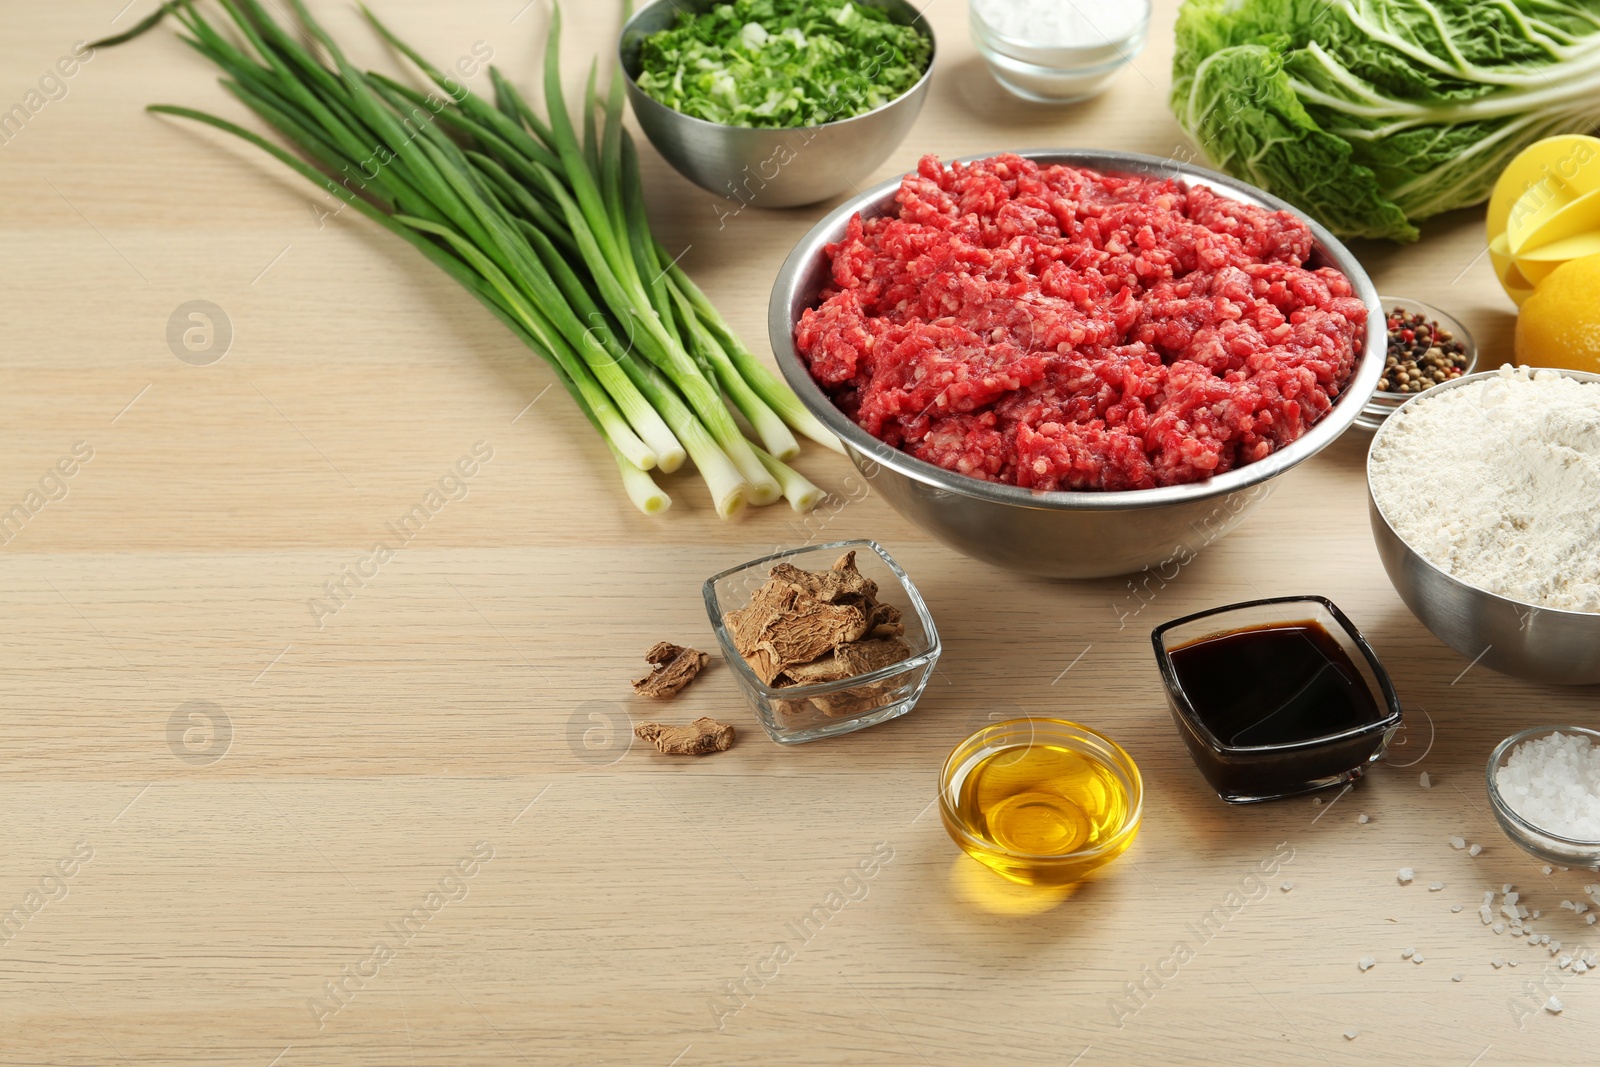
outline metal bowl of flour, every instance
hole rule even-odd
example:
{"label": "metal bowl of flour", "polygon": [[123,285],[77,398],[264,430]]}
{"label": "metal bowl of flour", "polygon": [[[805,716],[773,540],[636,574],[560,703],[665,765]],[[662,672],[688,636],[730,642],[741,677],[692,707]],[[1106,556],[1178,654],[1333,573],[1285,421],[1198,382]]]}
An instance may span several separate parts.
{"label": "metal bowl of flour", "polygon": [[[1402,539],[1380,508],[1373,493],[1371,456],[1404,420],[1406,409],[1420,400],[1497,375],[1492,371],[1464,376],[1421,393],[1401,406],[1375,434],[1368,460],[1369,517],[1380,558],[1393,585],[1408,608],[1439,639],[1472,662],[1509,675],[1552,684],[1579,685],[1600,683],[1600,613],[1557,609],[1515,600],[1466,584],[1427,559]],[[1565,370],[1557,372],[1583,382],[1600,382],[1600,375]]]}

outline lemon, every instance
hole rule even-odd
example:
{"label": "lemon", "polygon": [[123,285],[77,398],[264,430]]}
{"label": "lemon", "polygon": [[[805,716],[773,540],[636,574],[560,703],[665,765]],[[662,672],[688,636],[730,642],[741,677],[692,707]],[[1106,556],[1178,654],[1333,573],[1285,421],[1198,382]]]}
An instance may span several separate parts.
{"label": "lemon", "polygon": [[1518,363],[1539,367],[1559,368],[1600,373],[1600,298],[1600,254],[1591,254],[1562,264],[1544,278],[1522,304],[1515,331],[1515,354]]}

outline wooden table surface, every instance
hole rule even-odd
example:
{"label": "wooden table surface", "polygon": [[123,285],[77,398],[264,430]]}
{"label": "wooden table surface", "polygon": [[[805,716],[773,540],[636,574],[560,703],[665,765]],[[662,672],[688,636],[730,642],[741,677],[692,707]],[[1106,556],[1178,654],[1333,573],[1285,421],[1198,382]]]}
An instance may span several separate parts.
{"label": "wooden table surface", "polygon": [[[1600,1020],[1600,987],[1479,924],[1482,891],[1515,882],[1555,940],[1596,943],[1561,900],[1580,897],[1578,873],[1545,875],[1503,839],[1486,810],[1482,768],[1491,745],[1520,726],[1593,717],[1595,693],[1537,686],[1473,667],[1422,629],[1389,586],[1368,532],[1358,431],[1293,472],[1241,528],[1143,598],[1123,579],[1069,583],[1026,579],[961,559],[871,496],[847,499],[845,459],[812,447],[798,465],[839,498],[805,521],[780,506],[719,522],[693,475],[668,478],[672,511],[647,519],[626,504],[609,457],[547,371],[454,284],[364,219],[318,219],[316,191],[245,145],[140,110],[159,100],[241,113],[202,61],[165,32],[93,56],[0,147],[1,508],[31,512],[0,548],[4,709],[0,726],[0,1064],[963,1064],[1573,1063]],[[938,675],[912,715],[824,744],[780,748],[763,737],[720,662],[671,706],[647,706],[629,695],[645,647],[662,638],[712,647],[698,587],[705,576],[784,544],[872,536],[895,553],[925,594],[945,641]],[[1331,595],[1365,631],[1389,666],[1410,718],[1401,746],[1348,794],[1230,809],[1209,793],[1171,727],[1149,648],[1150,626],[1209,605],[1295,592]],[[1142,834],[1126,857],[1064,897],[1003,884],[956,851],[929,805],[942,756],[979,723],[1017,713],[1061,715],[1108,731],[1136,757],[1149,790]],[[1193,155],[1165,105],[1175,4],[1159,2],[1148,48],[1105,96],[1073,109],[1035,109],[1004,97],[970,47],[959,0],[931,0],[941,55],[926,110],[877,178],[912,168],[917,158],[1056,144]],[[644,151],[654,226],[747,338],[759,343],[774,271],[823,208],[739,212],[686,183]],[[1481,213],[1467,210],[1430,223],[1416,246],[1357,245],[1380,290],[1435,301],[1469,323],[1491,365],[1507,357],[1514,313],[1481,253]],[[379,0],[381,14],[438,61],[485,46],[522,83],[534,76],[548,8],[520,0]],[[0,45],[0,108],[23,101],[74,43],[129,26],[149,4],[75,0],[13,9]],[[703,760],[671,760],[628,738],[628,719],[705,714],[738,724],[735,748]],[[441,482],[449,501],[333,614],[315,604]],[[174,357],[168,320],[191,300],[211,301],[232,329],[224,358],[201,365]],[[569,8],[568,68],[609,46],[617,11],[599,2]],[[362,63],[392,66],[346,4],[314,4]],[[820,905],[830,921],[806,940],[790,924]],[[464,485],[445,478],[475,448],[484,459]],[[1446,843],[1452,833],[1484,845],[1476,859]],[[1557,990],[1565,1012],[1537,1010]]]}

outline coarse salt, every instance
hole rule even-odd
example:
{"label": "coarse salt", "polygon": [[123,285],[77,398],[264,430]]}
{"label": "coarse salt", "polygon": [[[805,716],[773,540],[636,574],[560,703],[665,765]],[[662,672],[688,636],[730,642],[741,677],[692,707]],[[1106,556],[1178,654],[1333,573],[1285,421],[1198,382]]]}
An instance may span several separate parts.
{"label": "coarse salt", "polygon": [[1361,957],[1358,961],[1358,968],[1363,973],[1376,965],[1376,958],[1370,955]]}
{"label": "coarse salt", "polygon": [[1402,950],[1400,954],[1403,959],[1411,958],[1415,952],[1415,948],[1407,948]]}
{"label": "coarse salt", "polygon": [[1444,883],[1436,881],[1429,884],[1429,892],[1436,892],[1441,891],[1444,887]]}
{"label": "coarse salt", "polygon": [[1368,824],[1370,821],[1370,817],[1365,813],[1359,814],[1357,820],[1359,824]]}
{"label": "coarse salt", "polygon": [[1556,996],[1551,996],[1545,1004],[1544,1007],[1546,1011],[1555,1014],[1560,1013],[1564,1006],[1560,1000]]}
{"label": "coarse salt", "polygon": [[1408,867],[1402,867],[1397,873],[1397,881],[1402,884],[1408,884],[1414,879],[1414,872],[1412,868]]}
{"label": "coarse salt", "polygon": [[1463,906],[1459,904],[1451,905],[1451,913],[1458,913],[1463,910]]}
{"label": "coarse salt", "polygon": [[1419,786],[1424,789],[1431,788],[1431,780],[1428,772],[1421,772],[1419,779]]}
{"label": "coarse salt", "polygon": [[1600,747],[1594,746],[1587,735],[1554,732],[1544,737],[1530,739],[1516,746],[1495,773],[1495,787],[1507,805],[1521,818],[1552,833],[1582,840],[1600,840]]}
{"label": "coarse salt", "polygon": [[1475,857],[1482,853],[1482,846],[1475,843],[1469,847],[1469,855]]}
{"label": "coarse salt", "polygon": [[1453,848],[1459,850],[1465,849],[1467,846],[1465,839],[1459,836],[1451,836],[1448,840]]}
{"label": "coarse salt", "polygon": [[1070,4],[1055,0],[972,0],[973,11],[997,33],[1035,46],[1056,47],[1103,47],[1125,41],[1148,16],[1148,6],[1126,0],[1073,0]]}
{"label": "coarse salt", "polygon": [[1352,1027],[1343,1031],[1343,1036],[1348,1040],[1354,1040],[1358,1035],[1358,1031]]}

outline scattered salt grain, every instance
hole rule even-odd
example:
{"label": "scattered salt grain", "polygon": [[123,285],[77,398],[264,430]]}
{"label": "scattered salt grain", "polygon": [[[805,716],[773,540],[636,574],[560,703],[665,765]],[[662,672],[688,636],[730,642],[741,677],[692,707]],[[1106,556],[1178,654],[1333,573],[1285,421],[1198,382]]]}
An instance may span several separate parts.
{"label": "scattered salt grain", "polygon": [[[1534,918],[1539,918],[1540,914],[1540,910],[1533,910],[1531,917]],[[1522,910],[1524,914],[1523,917],[1528,917],[1526,913],[1526,908],[1520,910]]]}
{"label": "scattered salt grain", "polygon": [[1541,867],[1542,874],[1549,875],[1553,873],[1553,868],[1549,865],[1545,865]]}
{"label": "scattered salt grain", "polygon": [[1593,746],[1588,736],[1563,734],[1556,731],[1544,737],[1530,739],[1516,747],[1495,774],[1495,785],[1500,795],[1515,813],[1537,826],[1564,837],[1586,840],[1600,840],[1600,747]]}
{"label": "scattered salt grain", "polygon": [[[1513,884],[1509,883],[1503,884],[1501,892],[1504,894],[1510,894],[1513,890]],[[1518,897],[1512,899],[1520,899],[1520,894]]]}
{"label": "scattered salt grain", "polygon": [[1493,924],[1492,929],[1495,934],[1503,934],[1506,929],[1506,924],[1499,922]]}
{"label": "scattered salt grain", "polygon": [[1492,967],[1499,969],[1504,966],[1506,961],[1504,959],[1496,958],[1490,961]]}
{"label": "scattered salt grain", "polygon": [[1454,849],[1461,850],[1467,847],[1465,839],[1459,836],[1451,836],[1448,841]]}
{"label": "scattered salt grain", "polygon": [[1490,905],[1486,904],[1480,906],[1479,912],[1483,925],[1491,925],[1494,921],[1493,914]]}
{"label": "scattered salt grain", "polygon": [[1577,960],[1573,962],[1572,967],[1573,973],[1580,974],[1586,973],[1589,968],[1582,960]]}
{"label": "scattered salt grain", "polygon": [[1406,959],[1411,958],[1415,952],[1415,948],[1406,948],[1401,951],[1401,958]]}
{"label": "scattered salt grain", "polygon": [[1414,872],[1412,868],[1408,867],[1401,867],[1397,873],[1397,881],[1401,884],[1409,884],[1414,879]]}
{"label": "scattered salt grain", "polygon": [[1431,788],[1431,780],[1428,772],[1421,772],[1419,780],[1419,784],[1421,788],[1426,789]]}
{"label": "scattered salt grain", "polygon": [[1376,958],[1370,955],[1361,957],[1358,961],[1358,968],[1363,973],[1376,965]]}
{"label": "scattered salt grain", "polygon": [[1451,913],[1458,913],[1463,910],[1463,906],[1459,904],[1451,905]]}
{"label": "scattered salt grain", "polygon": [[1572,957],[1567,954],[1562,954],[1557,961],[1559,969],[1567,969],[1572,965],[1573,961]]}
{"label": "scattered salt grain", "polygon": [[1553,996],[1548,999],[1543,1008],[1551,1014],[1557,1014],[1561,1012],[1564,1006],[1558,998]]}
{"label": "scattered salt grain", "polygon": [[1488,904],[1492,904],[1494,897],[1494,891],[1489,890],[1484,893],[1483,903]]}
{"label": "scattered salt grain", "polygon": [[1469,855],[1475,857],[1482,853],[1482,846],[1475,843],[1469,847]]}
{"label": "scattered salt grain", "polygon": [[1518,966],[1518,961],[1514,960],[1508,960],[1507,965],[1514,968],[1514,967]]}
{"label": "scattered salt grain", "polygon": [[1359,824],[1367,824],[1370,822],[1370,818],[1367,814],[1363,813],[1359,815],[1357,820]]}
{"label": "scattered salt grain", "polygon": [[1422,964],[1424,961],[1424,956],[1420,952],[1414,954],[1412,957],[1412,961],[1416,964]]}
{"label": "scattered salt grain", "polygon": [[1315,806],[1320,806],[1323,802],[1319,796],[1318,798],[1313,798],[1312,803]]}
{"label": "scattered salt grain", "polygon": [[1596,915],[1593,911],[1585,915],[1585,922],[1591,925],[1596,924]]}
{"label": "scattered salt grain", "polygon": [[1293,881],[1285,880],[1280,886],[1280,890],[1285,893],[1289,892],[1293,887]]}
{"label": "scattered salt grain", "polygon": [[1465,976],[1462,973],[1458,972],[1452,975],[1452,982],[1461,982]]}
{"label": "scattered salt grain", "polygon": [[1353,1041],[1358,1035],[1358,1031],[1352,1027],[1343,1032],[1344,1039]]}

